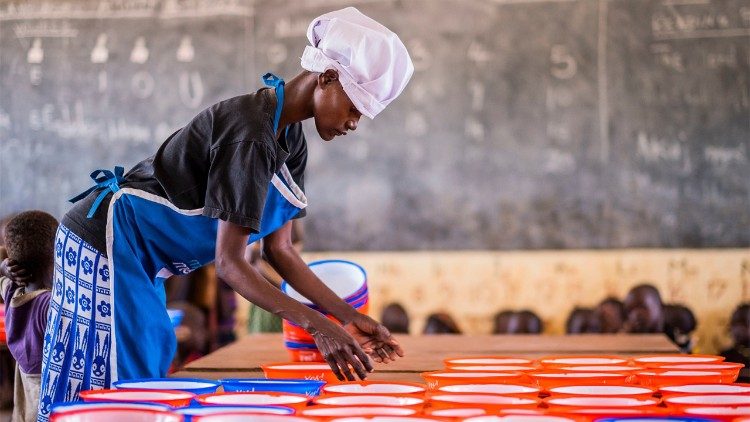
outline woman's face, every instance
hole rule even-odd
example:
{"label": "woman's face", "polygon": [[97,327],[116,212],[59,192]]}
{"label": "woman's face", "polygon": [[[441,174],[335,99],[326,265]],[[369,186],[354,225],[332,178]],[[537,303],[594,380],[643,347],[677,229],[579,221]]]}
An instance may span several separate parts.
{"label": "woman's face", "polygon": [[348,131],[356,130],[361,114],[356,108],[343,89],[336,72],[332,70],[328,70],[318,76],[318,84],[314,93],[313,106],[315,126],[321,138],[326,141],[331,141],[334,137],[346,135]]}

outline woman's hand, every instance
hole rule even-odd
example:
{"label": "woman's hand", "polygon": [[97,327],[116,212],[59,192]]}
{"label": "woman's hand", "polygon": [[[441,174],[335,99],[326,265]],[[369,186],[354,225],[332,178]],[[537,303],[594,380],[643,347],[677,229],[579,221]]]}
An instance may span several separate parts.
{"label": "woman's hand", "polygon": [[10,279],[14,283],[20,286],[25,286],[32,277],[32,274],[24,267],[15,261],[7,258],[0,263],[0,276],[4,276]]}
{"label": "woman's hand", "polygon": [[369,372],[373,371],[373,367],[367,355],[362,349],[355,338],[337,324],[322,316],[310,325],[308,331],[312,336],[320,352],[339,380],[355,381],[355,378],[350,369],[350,365],[360,378],[364,380]]}
{"label": "woman's hand", "polygon": [[398,342],[394,339],[386,327],[366,315],[358,313],[344,328],[371,357],[378,363],[388,363],[395,360],[399,357],[403,357],[404,353]]}

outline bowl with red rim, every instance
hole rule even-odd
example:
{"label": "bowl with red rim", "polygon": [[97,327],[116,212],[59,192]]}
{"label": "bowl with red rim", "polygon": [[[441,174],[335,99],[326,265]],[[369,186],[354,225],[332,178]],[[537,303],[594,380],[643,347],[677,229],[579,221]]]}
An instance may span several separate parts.
{"label": "bowl with red rim", "polygon": [[337,406],[344,406],[348,407],[359,406],[376,406],[380,407],[384,406],[403,407],[413,408],[419,410],[424,406],[425,400],[422,398],[411,396],[407,396],[403,397],[391,395],[346,395],[324,396],[319,397],[313,400],[314,405]]}
{"label": "bowl with red rim", "polygon": [[711,406],[705,407],[687,407],[682,409],[682,413],[686,415],[708,418],[723,421],[731,421],[740,416],[750,416],[750,407],[744,406],[735,407]]}
{"label": "bowl with red rim", "polygon": [[51,415],[50,421],[57,422],[99,422],[107,420],[116,421],[141,422],[182,422],[184,416],[167,411],[151,409],[117,408],[94,408],[90,409],[80,409]]}
{"label": "bowl with red rim", "polygon": [[376,406],[331,406],[317,405],[302,410],[300,413],[304,416],[318,418],[331,418],[361,416],[392,416],[397,417],[412,416],[418,413],[418,410],[408,407]]}
{"label": "bowl with red rim", "polygon": [[158,403],[168,405],[174,407],[180,407],[188,405],[197,395],[189,392],[174,390],[131,389],[127,390],[100,389],[96,390],[81,391],[80,398],[85,402],[139,402]]}
{"label": "bowl with red rim", "polygon": [[568,372],[597,372],[618,373],[633,374],[636,372],[645,369],[642,367],[623,365],[576,365],[572,366],[568,366],[556,368],[558,370]]}
{"label": "bowl with red rim", "polygon": [[462,371],[485,372],[529,372],[534,371],[539,369],[535,366],[527,365],[464,365],[462,366],[456,366],[451,368],[450,371]]}
{"label": "bowl with red rim", "polygon": [[630,358],[632,363],[637,366],[641,366],[645,368],[657,368],[664,365],[710,363],[716,363],[724,361],[724,357],[717,355],[701,355],[695,354],[691,355],[681,354],[666,354],[662,355],[647,355]]}
{"label": "bowl with red rim", "polygon": [[595,372],[568,372],[552,370],[546,371],[538,371],[528,374],[540,388],[547,391],[551,388],[570,385],[579,385],[583,384],[590,385],[605,385],[612,384],[621,385],[626,383],[629,376],[621,373]]}
{"label": "bowl with red rim", "polygon": [[195,422],[246,422],[250,421],[255,422],[312,422],[315,420],[309,418],[293,416],[262,414],[249,415],[245,413],[233,412],[221,413],[195,416],[192,420]]}
{"label": "bowl with red rim", "polygon": [[535,386],[515,384],[457,384],[455,385],[448,385],[440,387],[432,393],[435,394],[494,394],[513,397],[518,397],[537,398],[541,390]]}
{"label": "bowl with red rim", "polygon": [[524,365],[535,366],[533,360],[519,357],[501,356],[467,356],[463,357],[456,357],[445,359],[444,364],[446,368],[450,369],[455,367],[464,366],[495,365]]}
{"label": "bowl with red rim", "polygon": [[664,397],[675,395],[697,395],[720,394],[750,394],[750,384],[740,383],[736,383],[732,384],[694,384],[672,385],[659,388],[659,393]]}
{"label": "bowl with red rim", "polygon": [[709,395],[680,395],[670,396],[664,399],[664,403],[670,408],[680,410],[689,407],[711,407],[715,406],[728,407],[750,407],[750,395],[713,394]]}
{"label": "bowl with red rim", "polygon": [[462,420],[469,417],[479,416],[488,414],[488,410],[486,408],[462,407],[460,408],[426,408],[424,412],[426,415],[441,418]]}
{"label": "bowl with red rim", "polygon": [[679,370],[657,369],[650,369],[637,372],[636,377],[639,384],[656,388],[673,385],[692,384],[711,384],[722,383],[724,377],[721,372],[713,371],[693,371]]}
{"label": "bowl with red rim", "polygon": [[206,406],[194,404],[190,406],[174,409],[173,412],[184,416],[186,422],[192,421],[195,417],[200,416],[218,414],[224,414],[228,413],[235,414],[258,415],[260,414],[283,415],[292,415],[296,412],[293,408],[282,406],[222,406],[218,405]]}
{"label": "bowl with red rim", "polygon": [[335,395],[384,395],[415,396],[420,397],[424,395],[426,391],[426,386],[421,384],[415,383],[376,381],[357,381],[353,382],[345,382],[327,385],[322,388],[323,393],[328,396]]}
{"label": "bowl with red rim", "polygon": [[563,415],[531,414],[527,415],[517,414],[506,415],[501,414],[497,415],[490,415],[471,417],[463,420],[466,422],[576,422],[576,418],[571,418]]}
{"label": "bowl with red rim", "polygon": [[135,402],[79,402],[64,402],[52,404],[50,414],[64,413],[81,410],[104,409],[141,409],[154,410],[169,411],[173,408],[169,405],[157,403]]}
{"label": "bowl with red rim", "polygon": [[426,382],[429,390],[433,390],[446,385],[465,384],[488,383],[508,383],[515,384],[522,383],[526,377],[526,374],[519,372],[486,372],[464,371],[451,371],[434,371],[421,373],[421,375]]}
{"label": "bowl with red rim", "polygon": [[583,397],[587,396],[610,397],[628,397],[640,399],[645,399],[652,398],[655,392],[653,388],[631,385],[573,385],[571,386],[562,386],[550,388],[549,392],[552,397]]}
{"label": "bowl with red rim", "polygon": [[716,363],[685,364],[665,365],[659,367],[659,369],[670,370],[675,370],[679,371],[683,370],[688,371],[709,371],[720,372],[722,375],[722,383],[732,383],[736,381],[742,368],[744,368],[744,364],[732,362],[720,362]]}
{"label": "bowl with red rim", "polygon": [[544,368],[557,368],[571,366],[613,365],[624,365],[628,363],[628,359],[619,356],[611,355],[559,355],[557,356],[549,356],[539,359],[539,364]]}
{"label": "bowl with red rim", "polygon": [[493,394],[457,393],[444,393],[442,394],[435,394],[430,397],[430,407],[434,409],[443,408],[472,407],[470,408],[485,408],[493,412],[502,409],[514,408],[515,409],[535,409],[539,407],[541,400],[537,398],[504,396]]}
{"label": "bowl with red rim", "polygon": [[576,408],[580,409],[585,408],[641,408],[654,407],[659,405],[659,400],[652,398],[644,398],[624,397],[618,396],[614,397],[588,396],[581,396],[577,397],[551,397],[544,399],[545,404],[551,409],[557,409],[561,411],[568,410],[572,408]]}
{"label": "bowl with red rim", "polygon": [[339,381],[329,365],[327,363],[307,362],[293,362],[289,363],[274,363],[261,366],[266,377],[270,379],[296,379],[324,381],[330,383]]}
{"label": "bowl with red rim", "polygon": [[271,406],[275,405],[291,407],[298,410],[307,406],[309,399],[306,395],[300,394],[284,393],[262,392],[234,392],[230,393],[216,393],[200,395],[196,399],[201,405],[208,406],[212,405],[233,406]]}
{"label": "bowl with red rim", "polygon": [[402,422],[423,422],[439,421],[443,420],[429,417],[421,416],[356,416],[354,417],[347,417],[330,419],[331,422]]}

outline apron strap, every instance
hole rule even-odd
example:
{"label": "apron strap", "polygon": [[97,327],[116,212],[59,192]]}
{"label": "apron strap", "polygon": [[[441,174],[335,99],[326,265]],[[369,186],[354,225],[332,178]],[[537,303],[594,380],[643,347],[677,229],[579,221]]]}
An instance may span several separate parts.
{"label": "apron strap", "polygon": [[99,169],[91,173],[90,176],[97,184],[69,200],[72,203],[77,202],[93,192],[101,189],[102,190],[97,197],[91,207],[87,215],[87,218],[92,218],[94,214],[107,194],[119,191],[119,184],[125,181],[124,177],[124,168],[120,166],[116,166],[113,171],[103,169]]}
{"label": "apron strap", "polygon": [[277,99],[277,103],[275,112],[273,130],[275,135],[278,129],[279,122],[283,106],[284,100],[284,87],[285,83],[283,79],[282,79],[270,72],[263,75],[262,80],[267,86],[275,88]]}

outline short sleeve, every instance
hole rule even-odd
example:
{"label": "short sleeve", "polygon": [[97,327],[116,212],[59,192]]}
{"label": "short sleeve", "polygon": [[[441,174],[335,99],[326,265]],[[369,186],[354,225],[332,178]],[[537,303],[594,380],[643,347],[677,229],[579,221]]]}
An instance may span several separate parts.
{"label": "short sleeve", "polygon": [[267,193],[273,172],[274,160],[274,153],[263,143],[259,141],[241,141],[216,147],[210,151],[210,165],[207,182],[205,203],[203,215],[216,218],[249,228],[256,233],[260,231],[260,223]]}
{"label": "short sleeve", "polygon": [[4,277],[0,277],[0,294],[4,303],[8,304],[11,294],[11,288],[13,285],[12,279],[2,276]]}

